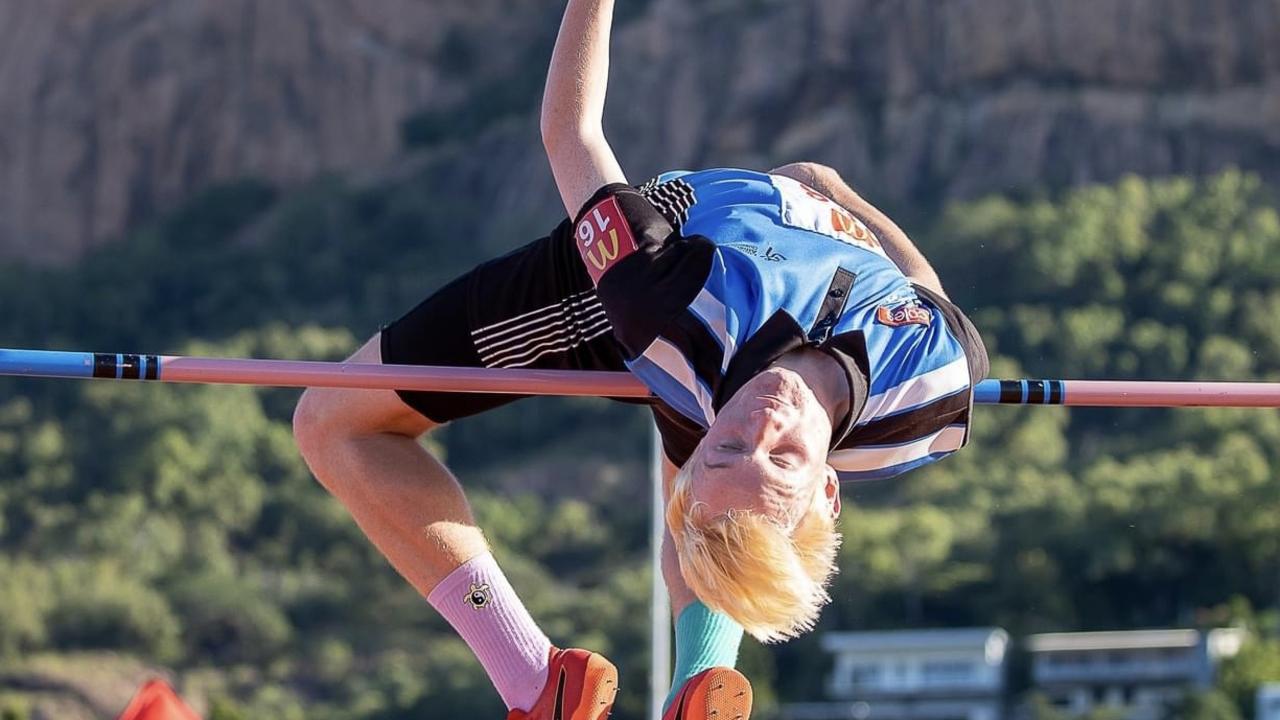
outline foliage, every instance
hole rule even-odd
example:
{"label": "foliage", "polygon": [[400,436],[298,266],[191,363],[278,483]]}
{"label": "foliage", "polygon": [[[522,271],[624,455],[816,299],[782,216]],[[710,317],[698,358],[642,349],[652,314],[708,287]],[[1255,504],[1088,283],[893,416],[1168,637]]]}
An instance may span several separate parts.
{"label": "foliage", "polygon": [[0,705],[0,720],[27,720],[30,716],[25,703],[19,701],[9,702],[7,701]]}
{"label": "foliage", "polygon": [[1190,693],[1169,709],[1168,718],[1182,720],[1240,720],[1243,716],[1231,699],[1221,692],[1214,690]]}
{"label": "foliage", "polygon": [[1122,710],[1105,706],[1095,708],[1081,715],[1072,714],[1054,707],[1047,698],[1038,693],[1031,693],[1027,700],[1025,711],[1030,720],[1123,720],[1126,716]]}
{"label": "foliage", "polygon": [[1221,692],[1234,706],[1241,717],[1252,718],[1254,714],[1255,698],[1259,686],[1265,683],[1280,681],[1280,641],[1272,637],[1255,637],[1244,644],[1239,654],[1223,662],[1217,684]]}

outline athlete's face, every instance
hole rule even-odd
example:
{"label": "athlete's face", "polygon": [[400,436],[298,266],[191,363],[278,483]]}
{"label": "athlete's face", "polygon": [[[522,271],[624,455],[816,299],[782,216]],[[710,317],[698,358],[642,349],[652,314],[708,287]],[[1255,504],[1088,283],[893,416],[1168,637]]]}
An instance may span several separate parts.
{"label": "athlete's face", "polygon": [[750,511],[774,518],[788,528],[794,528],[820,493],[833,516],[839,512],[839,488],[835,471],[825,462],[833,428],[827,412],[798,374],[784,368],[772,368],[751,378],[723,407],[691,459],[691,498],[714,516],[731,510]]}

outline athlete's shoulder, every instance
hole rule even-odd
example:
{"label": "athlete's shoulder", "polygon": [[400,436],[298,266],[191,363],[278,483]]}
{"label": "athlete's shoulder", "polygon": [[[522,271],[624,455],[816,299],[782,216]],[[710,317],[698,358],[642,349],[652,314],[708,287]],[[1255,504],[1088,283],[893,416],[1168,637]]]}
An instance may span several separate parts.
{"label": "athlete's shoulder", "polygon": [[640,192],[680,230],[695,215],[705,216],[727,206],[743,208],[756,206],[769,207],[776,205],[777,191],[773,177],[765,173],[738,168],[712,168],[703,170],[679,170],[663,173],[640,187]]}
{"label": "athlete's shoulder", "polygon": [[677,180],[683,180],[687,182],[711,182],[729,180],[755,180],[768,182],[770,177],[767,173],[747,169],[730,167],[720,167],[695,170],[682,169],[672,170],[661,173],[645,184],[654,185],[668,183]]}

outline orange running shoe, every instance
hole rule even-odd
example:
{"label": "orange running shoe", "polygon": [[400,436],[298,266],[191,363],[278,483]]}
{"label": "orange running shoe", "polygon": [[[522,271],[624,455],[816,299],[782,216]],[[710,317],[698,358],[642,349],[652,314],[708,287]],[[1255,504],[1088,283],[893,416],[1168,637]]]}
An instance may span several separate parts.
{"label": "orange running shoe", "polygon": [[663,716],[663,720],[749,720],[753,698],[751,686],[745,676],[733,668],[723,667],[713,667],[694,676],[685,683]]}
{"label": "orange running shoe", "polygon": [[617,690],[617,671],[615,666],[601,655],[580,649],[559,649],[552,647],[548,674],[548,682],[531,710],[511,709],[507,720],[602,720],[609,716]]}

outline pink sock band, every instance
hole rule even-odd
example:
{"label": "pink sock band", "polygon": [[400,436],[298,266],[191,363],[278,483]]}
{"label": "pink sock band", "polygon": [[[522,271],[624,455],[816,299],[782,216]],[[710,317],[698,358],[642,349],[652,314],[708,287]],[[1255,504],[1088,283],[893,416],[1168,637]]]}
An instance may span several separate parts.
{"label": "pink sock band", "polygon": [[551,643],[534,621],[490,553],[484,553],[459,566],[429,593],[428,602],[444,617],[467,644],[481,663],[508,708],[530,709],[546,684]]}

